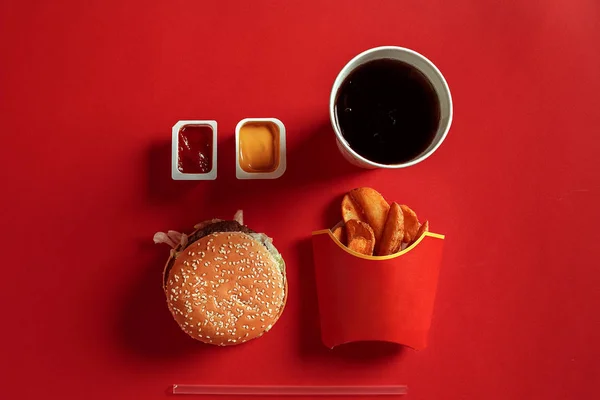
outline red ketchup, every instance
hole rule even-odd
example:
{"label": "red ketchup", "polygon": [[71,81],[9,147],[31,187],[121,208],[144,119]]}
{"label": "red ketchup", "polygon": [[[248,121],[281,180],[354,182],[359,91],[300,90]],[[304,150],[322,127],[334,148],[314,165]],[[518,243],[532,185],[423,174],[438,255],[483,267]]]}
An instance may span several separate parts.
{"label": "red ketchup", "polygon": [[182,173],[188,173],[193,174],[210,172],[212,169],[213,134],[211,126],[201,125],[185,125],[179,132],[178,165],[178,170]]}

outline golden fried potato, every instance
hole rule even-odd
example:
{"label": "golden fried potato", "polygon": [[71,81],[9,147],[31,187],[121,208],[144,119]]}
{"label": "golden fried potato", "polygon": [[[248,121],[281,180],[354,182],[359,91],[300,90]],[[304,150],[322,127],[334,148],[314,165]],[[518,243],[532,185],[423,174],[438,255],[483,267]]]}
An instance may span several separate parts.
{"label": "golden fried potato", "polygon": [[393,202],[390,207],[384,228],[383,234],[380,241],[376,242],[376,255],[381,256],[393,254],[399,251],[404,237],[404,215],[399,203]]}
{"label": "golden fried potato", "polygon": [[426,220],[420,227],[411,244],[413,243],[421,237],[424,233],[429,231],[429,222]]}
{"label": "golden fried potato", "polygon": [[341,205],[342,214],[342,218],[345,223],[351,220],[358,220],[363,222],[367,222],[362,211],[358,206],[351,198],[347,193],[343,198]]}
{"label": "golden fried potato", "polygon": [[420,226],[416,213],[406,205],[401,205],[404,217],[404,235],[403,242],[407,243],[411,243],[417,236]]}
{"label": "golden fried potato", "polygon": [[335,238],[343,244],[346,245],[347,234],[346,233],[346,229],[344,225],[341,225],[333,229],[332,233]]}
{"label": "golden fried potato", "polygon": [[355,208],[362,212],[361,218],[357,218],[361,221],[367,222],[373,230],[376,242],[380,240],[382,236],[388,212],[390,207],[388,203],[380,193],[371,188],[366,187],[362,187],[351,190],[348,194],[349,197],[356,206]]}
{"label": "golden fried potato", "polygon": [[346,223],[347,241],[347,247],[352,250],[365,255],[373,255],[375,240],[374,233],[370,226],[362,221],[354,220],[350,220]]}

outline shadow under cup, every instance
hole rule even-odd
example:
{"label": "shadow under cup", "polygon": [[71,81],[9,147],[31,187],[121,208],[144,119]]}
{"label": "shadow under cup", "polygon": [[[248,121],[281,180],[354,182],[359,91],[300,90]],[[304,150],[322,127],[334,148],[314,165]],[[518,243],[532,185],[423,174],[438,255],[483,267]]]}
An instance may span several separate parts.
{"label": "shadow under cup", "polygon": [[[445,138],[451,125],[453,114],[452,100],[449,88],[442,74],[434,64],[422,55],[412,50],[400,47],[390,46],[372,48],[358,55],[345,65],[336,78],[330,95],[330,119],[337,138],[337,146],[344,157],[351,163],[363,168],[403,168],[419,163],[431,155],[441,144]],[[430,132],[431,139],[426,146],[408,159],[395,163],[379,162],[362,155],[352,148],[342,131],[336,109],[339,95],[346,85],[349,77],[355,78],[354,73],[366,64],[376,60],[387,60],[398,61],[410,69],[418,71],[425,80],[429,90],[439,106],[439,118],[436,131]],[[410,97],[404,100],[410,102]],[[365,136],[371,132],[364,132]]]}

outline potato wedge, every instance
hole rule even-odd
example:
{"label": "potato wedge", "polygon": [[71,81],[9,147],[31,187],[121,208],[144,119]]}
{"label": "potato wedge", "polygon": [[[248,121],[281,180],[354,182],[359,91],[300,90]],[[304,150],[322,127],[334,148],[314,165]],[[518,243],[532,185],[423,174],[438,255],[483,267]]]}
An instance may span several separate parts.
{"label": "potato wedge", "polygon": [[350,220],[346,223],[347,241],[347,247],[352,250],[361,254],[368,255],[373,255],[375,240],[374,233],[370,226],[362,221],[354,220]]}
{"label": "potato wedge", "polygon": [[333,229],[332,233],[334,237],[344,245],[347,246],[347,240],[346,242],[347,237],[345,225],[341,225]]}
{"label": "potato wedge", "polygon": [[353,201],[349,194],[346,194],[343,198],[341,205],[342,214],[342,218],[345,223],[351,220],[358,220],[363,222],[367,222],[362,211],[358,205]]}
{"label": "potato wedge", "polygon": [[404,237],[404,215],[399,203],[393,202],[390,207],[384,228],[384,230],[380,241],[376,242],[376,255],[383,256],[393,254],[399,251]]}
{"label": "potato wedge", "polygon": [[403,242],[407,243],[411,243],[414,239],[419,231],[420,225],[418,218],[415,212],[406,205],[400,205],[403,212],[404,218],[404,235]]}
{"label": "potato wedge", "polygon": [[429,222],[426,220],[420,227],[417,233],[413,239],[411,243],[412,244],[421,237],[424,233],[429,231]]}
{"label": "potato wedge", "polygon": [[362,187],[351,190],[348,194],[350,198],[360,211],[362,211],[362,218],[358,218],[360,221],[367,222],[374,232],[376,242],[380,240],[382,236],[388,212],[390,207],[388,203],[380,193],[371,188],[366,187]]}

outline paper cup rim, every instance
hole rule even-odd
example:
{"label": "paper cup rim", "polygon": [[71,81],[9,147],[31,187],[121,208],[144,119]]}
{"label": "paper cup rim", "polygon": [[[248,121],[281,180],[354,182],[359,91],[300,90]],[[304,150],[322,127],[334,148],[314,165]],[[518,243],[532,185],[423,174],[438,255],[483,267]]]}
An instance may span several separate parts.
{"label": "paper cup rim", "polygon": [[[399,46],[380,46],[365,50],[354,57],[344,65],[336,77],[331,90],[329,108],[330,120],[337,139],[347,152],[364,164],[370,167],[389,169],[394,169],[405,168],[416,164],[428,158],[438,149],[445,139],[451,126],[453,118],[453,103],[451,93],[445,77],[433,62],[423,55],[414,50]],[[336,97],[342,82],[348,76],[347,72],[354,70],[357,67],[352,65],[358,60],[372,53],[387,51],[396,51],[410,54],[421,59],[430,67],[440,80],[442,87],[448,98],[448,116],[446,125],[440,137],[432,148],[417,157],[406,162],[395,164],[383,164],[375,162],[364,157],[357,153],[348,143],[338,128],[336,124],[335,105]],[[338,90],[335,90],[337,86]]]}

